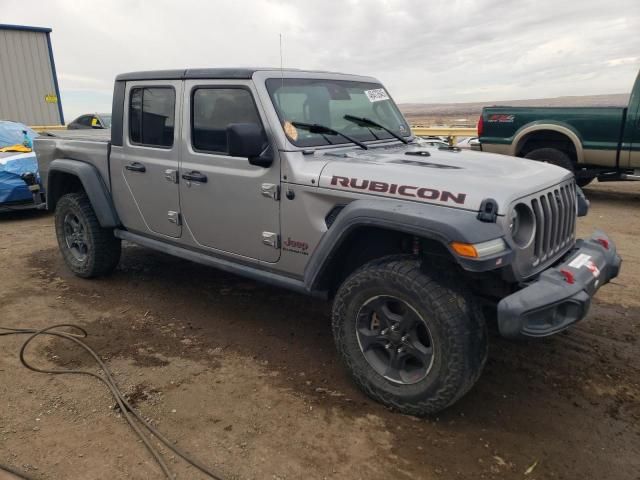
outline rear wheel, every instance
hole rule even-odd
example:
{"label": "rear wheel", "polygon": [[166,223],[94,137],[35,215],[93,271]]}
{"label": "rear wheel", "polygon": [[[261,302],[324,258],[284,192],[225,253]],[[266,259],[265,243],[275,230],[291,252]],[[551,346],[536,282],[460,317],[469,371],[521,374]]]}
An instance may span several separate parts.
{"label": "rear wheel", "polygon": [[597,177],[593,176],[588,176],[590,177],[576,177],[576,182],[579,187],[584,187],[590,184]]}
{"label": "rear wheel", "polygon": [[119,262],[121,251],[121,242],[113,234],[113,230],[102,228],[99,223],[89,200],[84,193],[70,193],[61,197],[56,206],[55,217],[55,227],[59,248],[68,267],[77,276],[89,278],[107,274],[113,271]]}
{"label": "rear wheel", "polygon": [[413,415],[433,414],[447,407],[463,396],[477,380],[486,360],[488,346],[486,326],[471,297],[458,288],[421,270],[420,261],[412,256],[392,256],[370,262],[353,273],[338,290],[333,306],[333,330],[338,350],[355,382],[372,398],[396,410]]}
{"label": "rear wheel", "polygon": [[[539,148],[529,152],[525,156],[525,158],[552,164],[568,170],[575,174],[574,164],[568,155],[562,151],[555,148]],[[594,180],[595,176],[582,177],[576,176],[576,183],[581,187],[586,186]]]}

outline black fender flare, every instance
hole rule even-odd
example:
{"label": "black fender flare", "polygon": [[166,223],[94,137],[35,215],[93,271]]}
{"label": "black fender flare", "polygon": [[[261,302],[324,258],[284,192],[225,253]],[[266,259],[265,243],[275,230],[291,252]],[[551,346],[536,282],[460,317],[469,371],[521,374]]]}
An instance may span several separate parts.
{"label": "black fender flare", "polygon": [[[477,218],[477,212],[439,205],[386,199],[364,199],[351,202],[341,211],[334,222],[321,239],[305,268],[303,283],[309,291],[314,291],[323,273],[331,264],[341,245],[355,229],[362,227],[377,227],[437,241],[451,251],[450,243],[454,241],[469,243],[479,243],[505,236],[501,227],[495,223],[480,222]],[[456,256],[462,267],[468,270],[481,271],[496,267],[477,260],[466,260]]]}
{"label": "black fender flare", "polygon": [[55,159],[50,164],[48,169],[46,195],[47,195],[47,210],[54,210],[57,200],[54,196],[57,190],[55,187],[56,172],[59,172],[72,175],[78,178],[82,185],[90,201],[99,222],[102,227],[106,228],[119,226],[120,222],[109,192],[97,168],[88,163],[76,160],[68,159]]}

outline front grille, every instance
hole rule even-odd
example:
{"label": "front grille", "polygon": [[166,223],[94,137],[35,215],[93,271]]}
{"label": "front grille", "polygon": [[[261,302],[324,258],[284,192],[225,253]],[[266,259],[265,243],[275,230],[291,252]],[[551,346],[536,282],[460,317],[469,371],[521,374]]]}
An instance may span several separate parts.
{"label": "front grille", "polygon": [[574,240],[576,223],[577,209],[576,191],[575,182],[571,181],[553,188],[530,199],[531,207],[534,213],[536,225],[533,252],[534,256],[532,266],[536,266],[555,256],[558,252],[562,251]]}

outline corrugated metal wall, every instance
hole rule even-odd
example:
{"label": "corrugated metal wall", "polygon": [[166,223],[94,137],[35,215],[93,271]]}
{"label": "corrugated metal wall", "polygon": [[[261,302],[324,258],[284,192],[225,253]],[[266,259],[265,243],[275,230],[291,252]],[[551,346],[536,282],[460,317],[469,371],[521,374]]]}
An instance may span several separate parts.
{"label": "corrugated metal wall", "polygon": [[54,67],[51,63],[47,33],[42,31],[30,31],[10,29],[4,29],[0,25],[0,120],[10,120],[17,121],[30,125],[54,125],[62,123],[60,116],[56,87],[56,80],[54,76]]}

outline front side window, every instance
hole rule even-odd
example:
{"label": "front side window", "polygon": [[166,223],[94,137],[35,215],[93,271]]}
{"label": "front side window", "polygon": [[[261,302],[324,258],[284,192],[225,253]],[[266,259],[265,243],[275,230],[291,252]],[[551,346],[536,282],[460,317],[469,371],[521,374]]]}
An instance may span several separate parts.
{"label": "front side window", "polygon": [[336,130],[360,141],[368,141],[394,138],[383,130],[364,127],[345,119],[345,115],[369,119],[404,137],[411,136],[410,129],[399,110],[382,85],[374,83],[365,82],[319,79],[290,79],[273,78],[266,81],[267,90],[275,107],[285,132],[292,143],[302,147],[349,143],[342,136],[317,134],[300,129],[296,129],[292,124],[296,122],[321,125]]}
{"label": "front side window", "polygon": [[247,123],[262,124],[250,91],[242,88],[203,88],[195,89],[192,95],[192,144],[194,149],[199,151],[228,154],[226,130],[230,124]]}
{"label": "front side window", "polygon": [[172,87],[146,87],[131,89],[129,111],[129,129],[131,142],[140,145],[158,147],[172,147],[174,138],[175,92]]}

